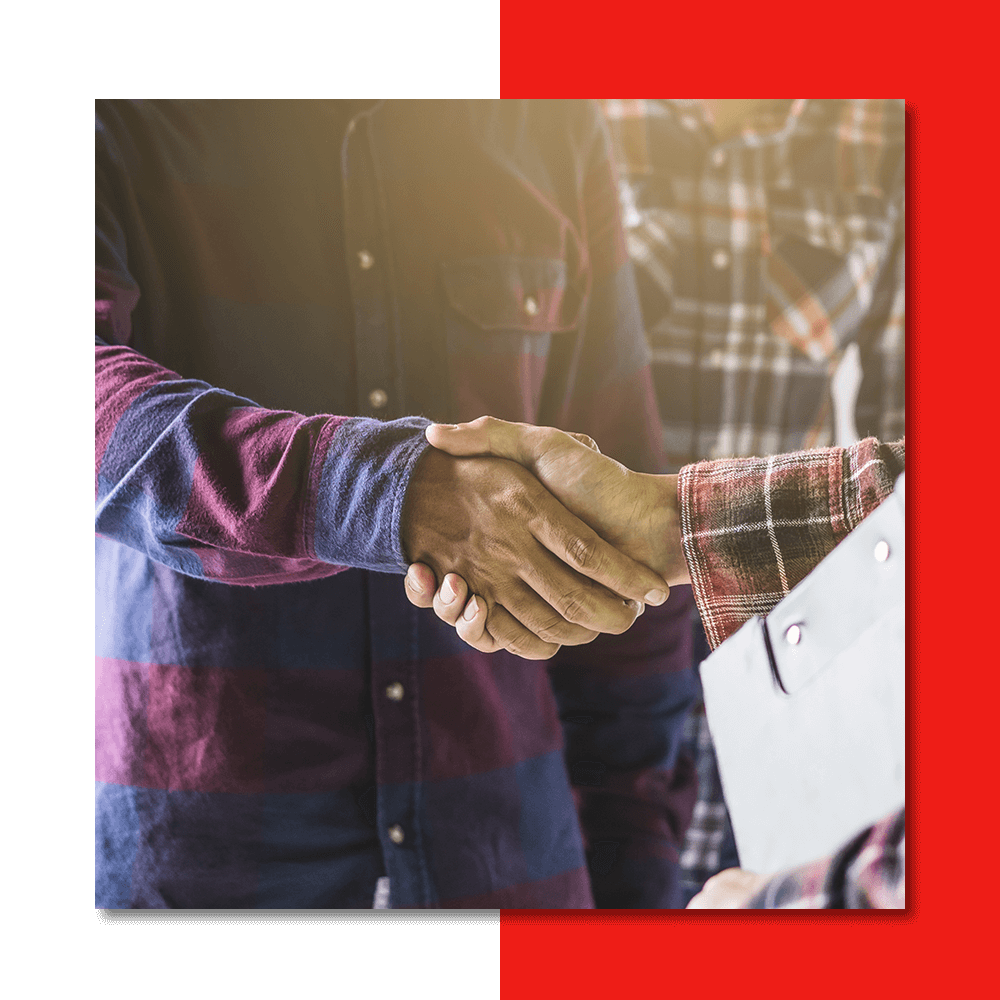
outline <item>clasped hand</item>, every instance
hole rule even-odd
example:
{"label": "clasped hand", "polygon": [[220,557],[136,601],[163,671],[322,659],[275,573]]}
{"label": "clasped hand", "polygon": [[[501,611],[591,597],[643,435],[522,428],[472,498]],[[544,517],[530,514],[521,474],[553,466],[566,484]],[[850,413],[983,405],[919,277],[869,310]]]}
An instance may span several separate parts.
{"label": "clasped hand", "polygon": [[413,476],[403,513],[403,544],[412,564],[404,581],[409,600],[418,607],[430,607],[469,644],[488,653],[504,648],[525,658],[548,658],[562,645],[590,642],[600,632],[622,633],[641,614],[645,603],[662,604],[671,584],[688,582],[680,541],[676,503],[676,477],[642,475],[602,455],[589,437],[484,417],[464,425],[430,425],[425,434],[434,448],[425,452]]}

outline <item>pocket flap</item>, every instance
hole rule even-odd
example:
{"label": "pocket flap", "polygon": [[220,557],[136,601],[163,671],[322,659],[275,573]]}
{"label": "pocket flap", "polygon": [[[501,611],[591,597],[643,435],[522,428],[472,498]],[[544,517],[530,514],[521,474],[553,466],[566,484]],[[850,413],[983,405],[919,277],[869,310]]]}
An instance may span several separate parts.
{"label": "pocket flap", "polygon": [[443,286],[450,305],[469,321],[483,330],[518,330],[535,333],[550,333],[570,330],[576,328],[581,301],[580,296],[567,285],[567,269],[565,261],[555,258],[496,256],[471,258],[442,263]]}

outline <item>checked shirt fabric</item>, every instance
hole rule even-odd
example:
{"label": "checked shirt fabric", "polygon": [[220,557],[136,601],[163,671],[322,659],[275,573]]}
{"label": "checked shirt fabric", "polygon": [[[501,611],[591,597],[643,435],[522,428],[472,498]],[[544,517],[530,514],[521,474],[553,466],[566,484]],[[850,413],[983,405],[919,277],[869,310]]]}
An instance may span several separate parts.
{"label": "checked shirt fabric", "polygon": [[[830,386],[847,346],[856,344],[863,373],[853,416],[859,434],[891,442],[904,434],[905,260],[904,231],[904,109],[901,100],[773,100],[748,102],[748,117],[737,135],[720,136],[703,102],[695,100],[607,100],[602,103],[616,160],[628,251],[634,263],[670,468],[707,458],[776,454],[833,444],[835,426]],[[682,852],[682,879],[689,895],[732,857],[732,835],[703,708],[699,703],[688,722],[684,748],[696,759],[700,791]]]}
{"label": "checked shirt fabric", "polygon": [[[715,460],[688,465],[680,471],[678,486],[682,541],[695,599],[711,648],[715,648],[755,615],[764,616],[891,493],[906,461],[903,441],[887,444],[868,438],[847,448],[815,449],[773,457]],[[899,811],[860,833],[832,857],[772,876],[747,905],[756,908],[898,908],[905,905],[904,886],[905,832],[904,811]]]}
{"label": "checked shirt fabric", "polygon": [[699,101],[604,101],[618,171],[628,250],[635,266],[663,427],[665,451],[673,467],[707,458],[778,453],[833,444],[832,376],[847,344],[857,343],[864,374],[855,416],[860,435],[893,441],[904,434],[904,114],[902,101],[868,100],[759,101],[744,131],[720,141]]}

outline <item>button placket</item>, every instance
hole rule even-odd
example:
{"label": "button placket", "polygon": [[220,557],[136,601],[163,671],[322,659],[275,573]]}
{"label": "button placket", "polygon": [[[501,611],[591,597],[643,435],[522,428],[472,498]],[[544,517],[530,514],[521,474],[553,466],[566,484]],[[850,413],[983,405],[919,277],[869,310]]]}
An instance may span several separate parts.
{"label": "button placket", "polygon": [[342,154],[345,242],[354,313],[355,359],[357,379],[357,413],[389,420],[399,400],[392,397],[385,382],[387,374],[397,370],[394,341],[389,325],[388,294],[386,268],[378,264],[384,256],[384,249],[380,243],[380,229],[375,207],[380,202],[373,189],[377,183],[370,140],[371,125],[367,116],[362,115],[354,120],[345,138]]}

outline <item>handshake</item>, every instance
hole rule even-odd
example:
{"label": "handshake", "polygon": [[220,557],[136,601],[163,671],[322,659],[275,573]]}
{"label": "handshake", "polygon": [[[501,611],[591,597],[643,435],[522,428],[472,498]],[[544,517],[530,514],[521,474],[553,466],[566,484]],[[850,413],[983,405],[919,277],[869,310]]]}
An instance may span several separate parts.
{"label": "handshake", "polygon": [[676,476],[638,474],[602,454],[590,437],[484,417],[464,425],[430,424],[425,433],[432,447],[422,456],[412,476],[401,519],[402,544],[410,565],[404,582],[409,600],[418,607],[431,607],[466,642],[484,653],[505,649],[526,659],[546,659],[562,646],[591,642],[600,632],[621,633],[629,628],[647,604],[660,605],[667,599],[670,585],[690,582],[682,550]]}

